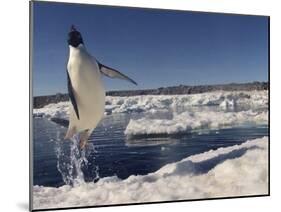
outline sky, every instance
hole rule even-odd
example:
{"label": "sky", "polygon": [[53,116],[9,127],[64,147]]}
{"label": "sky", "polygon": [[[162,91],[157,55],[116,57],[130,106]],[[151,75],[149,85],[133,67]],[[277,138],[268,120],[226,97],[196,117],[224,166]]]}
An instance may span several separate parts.
{"label": "sky", "polygon": [[192,85],[219,84],[237,82],[268,81],[268,18],[261,16],[249,16],[181,11],[101,6],[95,5],[68,4],[44,2],[33,2],[33,64],[33,90],[34,96],[46,95],[67,92],[66,70],[69,48],[67,42],[67,35],[72,24],[81,32],[87,51],[104,64],[120,71],[137,82],[138,87],[124,80],[103,78],[107,90],[120,90],[141,89],[180,85]]}

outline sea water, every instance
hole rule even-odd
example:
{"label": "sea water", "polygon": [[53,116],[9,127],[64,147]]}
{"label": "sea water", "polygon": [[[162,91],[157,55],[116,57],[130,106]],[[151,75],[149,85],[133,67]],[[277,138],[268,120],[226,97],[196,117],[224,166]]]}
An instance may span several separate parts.
{"label": "sea water", "polygon": [[33,122],[34,126],[34,164],[33,168],[34,174],[34,185],[39,185],[51,187],[58,187],[67,184],[72,186],[86,182],[96,182],[105,177],[115,176],[121,179],[125,179],[132,175],[145,175],[156,171],[167,164],[178,161],[189,156],[194,155],[211,150],[243,143],[247,140],[263,137],[268,135],[268,125],[246,125],[233,127],[224,129],[202,130],[193,132],[181,133],[169,135],[155,135],[151,136],[147,135],[133,137],[129,137],[124,134],[126,127],[131,119],[137,119],[139,114],[114,114],[105,117],[94,131],[85,150],[80,150],[77,143],[78,139],[64,140],[66,128],[51,121],[45,118],[34,118]]}

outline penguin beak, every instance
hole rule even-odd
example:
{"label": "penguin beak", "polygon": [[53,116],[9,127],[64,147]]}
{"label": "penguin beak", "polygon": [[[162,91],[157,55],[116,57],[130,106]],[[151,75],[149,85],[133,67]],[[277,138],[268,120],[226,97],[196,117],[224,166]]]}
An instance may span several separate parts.
{"label": "penguin beak", "polygon": [[74,47],[76,47],[80,44],[84,44],[83,41],[81,34],[79,31],[77,31],[74,25],[71,25],[70,32],[68,34],[68,44]]}
{"label": "penguin beak", "polygon": [[74,25],[71,25],[70,32],[75,31],[77,31]]}

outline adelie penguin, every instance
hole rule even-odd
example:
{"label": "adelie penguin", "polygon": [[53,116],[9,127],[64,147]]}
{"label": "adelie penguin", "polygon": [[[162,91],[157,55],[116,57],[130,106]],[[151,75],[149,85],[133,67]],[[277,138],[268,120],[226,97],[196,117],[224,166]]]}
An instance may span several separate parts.
{"label": "adelie penguin", "polygon": [[72,104],[70,107],[69,124],[65,139],[73,138],[73,135],[78,134],[80,148],[84,148],[90,135],[104,115],[105,105],[105,91],[101,76],[102,75],[113,78],[118,78],[130,81],[137,86],[136,82],[120,72],[114,69],[104,65],[99,62],[92,56],[86,50],[82,36],[80,32],[76,30],[74,26],[71,26],[71,29],[68,35],[69,53],[69,57],[67,65],[67,76],[69,97]]}

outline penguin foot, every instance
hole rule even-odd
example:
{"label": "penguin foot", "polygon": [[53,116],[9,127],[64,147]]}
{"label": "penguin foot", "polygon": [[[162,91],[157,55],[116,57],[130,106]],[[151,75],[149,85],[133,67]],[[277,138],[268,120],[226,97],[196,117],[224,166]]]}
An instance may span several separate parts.
{"label": "penguin foot", "polygon": [[80,150],[81,150],[85,149],[87,142],[87,140],[80,140],[79,143]]}
{"label": "penguin foot", "polygon": [[86,129],[85,131],[84,129],[84,131],[80,133],[79,138],[80,138],[79,140],[79,144],[80,150],[86,149],[85,148],[88,141],[88,139],[91,134],[91,133],[93,130]]}

